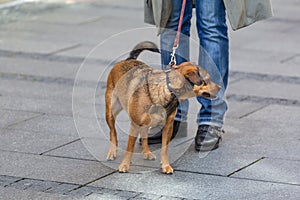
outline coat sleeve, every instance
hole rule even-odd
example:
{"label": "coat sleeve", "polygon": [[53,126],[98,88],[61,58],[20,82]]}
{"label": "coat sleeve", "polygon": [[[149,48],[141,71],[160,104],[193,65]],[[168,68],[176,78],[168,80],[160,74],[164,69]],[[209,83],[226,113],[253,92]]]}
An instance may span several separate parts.
{"label": "coat sleeve", "polygon": [[156,25],[157,31],[158,35],[159,34],[162,32],[166,25],[171,14],[172,8],[172,1],[170,0],[144,0],[144,22],[147,23],[151,24]]}
{"label": "coat sleeve", "polygon": [[266,19],[273,16],[273,13],[271,4],[271,0],[223,0],[227,11],[227,13],[231,26],[233,30],[237,30],[244,27],[248,26],[258,21]]}
{"label": "coat sleeve", "polygon": [[154,17],[153,14],[153,10],[152,1],[150,0],[144,0],[144,22],[147,23],[154,25],[155,25]]}

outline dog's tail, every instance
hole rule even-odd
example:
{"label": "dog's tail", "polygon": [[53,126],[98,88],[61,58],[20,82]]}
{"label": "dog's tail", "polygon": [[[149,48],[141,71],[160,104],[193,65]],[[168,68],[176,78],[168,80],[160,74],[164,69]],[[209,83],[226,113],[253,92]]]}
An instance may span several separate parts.
{"label": "dog's tail", "polygon": [[144,41],[136,45],[130,53],[129,57],[125,60],[133,59],[137,59],[137,58],[142,51],[147,50],[154,52],[156,52],[160,53],[160,52],[156,44],[152,42],[148,41]]}

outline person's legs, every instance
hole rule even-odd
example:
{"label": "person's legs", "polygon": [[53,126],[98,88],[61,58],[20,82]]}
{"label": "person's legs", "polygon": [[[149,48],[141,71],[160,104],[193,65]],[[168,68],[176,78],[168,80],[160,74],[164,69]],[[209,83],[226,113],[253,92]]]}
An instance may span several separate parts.
{"label": "person's legs", "polygon": [[[199,64],[209,72],[213,81],[217,82],[222,88],[216,100],[210,100],[203,98],[196,98],[202,105],[196,122],[200,125],[204,124],[222,127],[225,113],[227,109],[226,103],[223,99],[224,93],[226,89],[228,80],[228,66],[229,50],[228,39],[225,10],[223,0],[197,0],[196,5],[197,27],[200,40]],[[214,63],[217,69],[212,69],[215,68]]]}
{"label": "person's legs", "polygon": [[[171,54],[178,26],[182,5],[182,0],[173,1],[172,13],[164,30],[161,35],[160,39],[161,47],[161,56],[162,68],[166,70],[166,67],[169,63],[171,58]],[[189,41],[190,31],[192,12],[192,0],[187,0],[183,20],[178,50],[177,48],[176,53],[176,58],[177,64],[184,62],[189,60]],[[185,101],[180,103],[175,119],[177,121],[186,122],[187,119],[188,101]]]}
{"label": "person's legs", "polygon": [[199,64],[209,72],[212,80],[222,86],[217,98],[213,100],[209,100],[204,98],[196,98],[202,106],[197,118],[197,122],[199,126],[195,140],[195,149],[204,151],[211,150],[218,147],[222,132],[221,128],[224,121],[224,116],[227,109],[227,105],[223,98],[228,82],[228,71],[229,49],[227,29],[225,8],[223,0],[197,0],[196,5],[197,27],[201,46],[199,49]]}

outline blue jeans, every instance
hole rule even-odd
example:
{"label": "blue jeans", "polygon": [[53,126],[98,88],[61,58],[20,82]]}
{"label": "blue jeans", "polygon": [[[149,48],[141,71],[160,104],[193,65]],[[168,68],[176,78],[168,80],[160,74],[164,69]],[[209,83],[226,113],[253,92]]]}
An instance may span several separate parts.
{"label": "blue jeans", "polygon": [[[228,71],[229,49],[226,19],[226,13],[223,0],[196,0],[195,2],[197,31],[200,43],[199,48],[199,57],[198,64],[210,73],[212,80],[222,86],[217,98],[213,100],[197,97],[198,102],[202,105],[197,117],[197,121],[198,125],[212,125],[220,127],[223,125],[224,115],[227,110],[227,105],[223,98],[228,82]],[[173,0],[172,12],[166,27],[162,33],[160,38],[161,44],[161,53],[162,67],[164,70],[170,61],[170,55],[178,26],[182,3],[180,0]],[[176,52],[176,59],[178,64],[189,60],[189,42],[191,21],[193,5],[192,4],[192,0],[187,0],[183,20],[180,39],[178,48]],[[185,101],[180,104],[175,120],[182,121],[187,121],[188,101]]]}

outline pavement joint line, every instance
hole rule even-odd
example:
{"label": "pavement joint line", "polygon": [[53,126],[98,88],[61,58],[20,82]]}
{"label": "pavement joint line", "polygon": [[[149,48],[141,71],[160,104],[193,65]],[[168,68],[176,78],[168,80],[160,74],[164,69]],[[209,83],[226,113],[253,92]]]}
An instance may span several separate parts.
{"label": "pavement joint line", "polygon": [[[1,110],[11,111],[15,111],[29,113],[41,114],[50,115],[58,116],[67,117],[73,117],[72,113],[68,114],[54,113],[41,112],[37,111],[25,110],[17,109],[5,108],[1,108]],[[36,98],[31,98],[34,99]],[[28,99],[30,99],[29,97]]]}
{"label": "pavement joint line", "polygon": [[[235,179],[246,180],[259,182],[272,183],[286,185],[299,186],[300,188],[300,184],[289,183],[276,181],[271,181],[258,179],[254,179],[242,177],[232,177],[233,173],[232,173],[228,175],[215,174],[211,173],[207,173],[191,171],[183,170],[179,170],[175,168],[174,169],[175,173],[176,171],[188,173],[203,175],[213,176],[225,178]],[[240,171],[245,168],[250,166],[259,161],[265,158],[266,157],[262,157],[254,162],[240,169],[239,170]],[[237,171],[233,172],[236,173],[238,170]]]}
{"label": "pavement joint line", "polygon": [[0,146],[0,151],[4,152],[17,153],[28,155],[32,155],[39,156],[48,157],[61,158],[73,160],[86,161],[100,163],[104,165],[101,161],[89,159],[79,158],[70,157],[66,156],[48,155],[40,155],[39,153],[35,153],[20,151],[15,151],[11,150],[1,149],[1,148]]}
{"label": "pavement joint line", "polygon": [[186,170],[182,170],[178,169],[175,167],[174,166],[174,170],[176,174],[176,171],[181,172],[183,172],[195,174],[205,175],[212,176],[227,178],[228,178],[227,176],[220,174],[209,173],[203,172],[199,172]]}
{"label": "pavement joint line", "polygon": [[0,78],[2,78],[8,80],[18,80],[23,81],[36,82],[48,84],[56,84],[72,86],[75,84],[81,87],[90,87],[94,88],[95,87],[99,87],[103,88],[106,87],[106,82],[102,81],[98,82],[94,81],[82,80],[76,80],[72,78],[54,77],[43,76],[31,75],[22,74],[10,73],[6,73],[0,72]]}
{"label": "pavement joint line", "polygon": [[101,17],[96,17],[89,19],[86,20],[78,23],[76,24],[80,26],[81,25],[83,25],[95,22],[105,19],[104,18],[103,16],[99,16]]}
{"label": "pavement joint line", "polygon": [[1,149],[1,148],[0,146],[0,151],[5,152],[14,153],[18,153],[28,155],[29,155],[44,156],[46,155],[40,155],[36,153],[27,152],[21,151],[17,151],[11,150]]}
{"label": "pavement joint line", "polygon": [[261,110],[269,106],[270,105],[266,104],[264,105],[263,105],[254,110],[239,117],[237,118],[240,119],[241,119],[248,116]]}
{"label": "pavement joint line", "polygon": [[36,119],[37,118],[45,115],[45,113],[40,113],[42,114],[38,114],[32,117],[19,121],[12,123],[3,127],[0,128],[4,129],[8,129],[16,125],[18,125],[33,119]]}
{"label": "pavement joint line", "polygon": [[80,140],[80,138],[76,139],[72,141],[66,143],[58,146],[54,148],[51,149],[39,154],[39,155],[43,155],[52,151],[60,148],[65,146],[76,142]]}
{"label": "pavement joint line", "polygon": [[[102,162],[95,159],[96,160],[83,158],[78,158],[66,156],[53,155],[47,154],[43,154],[42,156],[52,157],[57,158],[64,158],[74,160],[87,161],[100,163],[99,162],[102,164]],[[39,154],[33,154],[36,155],[41,155]]]}
{"label": "pavement joint line", "polygon": [[[0,56],[5,57],[9,57],[16,56],[25,58],[29,58],[33,59],[42,60],[48,59],[50,61],[58,61],[82,63],[86,58],[84,57],[74,57],[58,55],[53,55],[53,53],[44,54],[40,53],[35,53],[29,52],[2,50],[0,48]],[[264,74],[252,72],[231,71],[230,73],[230,77],[244,79],[246,78],[251,79],[263,81],[272,81],[276,80],[278,82],[282,82],[296,84],[300,84],[300,77],[294,76],[272,75],[268,74]],[[111,61],[107,60],[91,58],[92,59],[88,59],[89,61],[90,62],[98,64],[102,64],[107,65],[111,63]],[[299,56],[300,54],[297,54],[293,56]],[[116,62],[114,60],[112,64]],[[39,77],[40,76],[35,76],[35,77]],[[4,74],[6,73],[2,73],[0,74]],[[79,45],[81,44],[76,44]]]}
{"label": "pavement joint line", "polygon": [[264,157],[262,157],[249,164],[241,168],[240,168],[237,170],[227,175],[227,177],[230,177],[236,173],[241,171],[259,162],[264,159],[266,158]]}
{"label": "pavement joint line", "polygon": [[69,50],[74,49],[83,45],[79,44],[75,44],[64,48],[59,49],[55,51],[51,52],[47,54],[46,55],[46,56],[50,56],[58,53],[64,52]]}
{"label": "pavement joint line", "polygon": [[20,128],[10,127],[7,129],[5,130],[11,130],[24,131],[35,133],[39,133],[42,131],[35,130],[31,130]]}
{"label": "pavement joint line", "polygon": [[[29,155],[42,156],[47,157],[62,158],[66,159],[75,160],[86,161],[99,163],[103,165],[105,165],[105,161],[101,161],[94,159],[80,158],[65,156],[55,155],[38,153],[34,153],[22,151],[18,151],[2,149],[1,148],[0,146],[0,151],[5,152],[15,153],[19,153]],[[132,166],[140,167],[144,167],[156,169],[158,170],[157,167],[148,166],[132,164]],[[81,139],[76,139],[79,140]],[[70,143],[72,143],[71,141]],[[140,174],[142,174],[141,172]]]}
{"label": "pavement joint line", "polygon": [[273,104],[289,106],[300,106],[300,100],[285,99],[281,98],[265,97],[256,96],[252,95],[253,96],[245,95],[240,95],[232,94],[228,94],[226,97],[227,100],[232,100],[240,102],[247,102],[260,103]]}
{"label": "pavement joint line", "polygon": [[230,72],[230,77],[235,78],[245,79],[249,79],[261,81],[274,82],[274,81],[279,82],[289,83],[294,84],[300,84],[300,77],[296,76],[277,75],[264,74],[252,72],[233,71]]}
{"label": "pavement joint line", "polygon": [[258,182],[269,183],[276,184],[285,185],[296,186],[300,187],[300,184],[296,183],[290,183],[277,181],[273,181],[267,180],[257,179],[242,177],[227,177],[229,178],[243,180],[253,181]]}
{"label": "pavement joint line", "polygon": [[281,64],[282,62],[282,64],[294,59],[295,58],[299,56],[300,56],[300,54],[296,54],[280,61]]}
{"label": "pavement joint line", "polygon": [[1,108],[0,110],[10,111],[17,112],[33,113],[36,114],[46,114],[48,113],[36,111],[27,110],[15,109],[5,108]]}
{"label": "pavement joint line", "polygon": [[[14,57],[32,59],[37,60],[41,60],[45,61],[45,60],[49,61],[73,63],[81,64],[86,58],[86,57],[71,56],[55,55],[47,53],[23,52],[25,51],[12,51],[8,50],[0,49],[0,57]],[[110,63],[112,61],[101,59],[92,58],[88,59],[89,63],[93,63],[106,65]]]}
{"label": "pavement joint line", "polygon": [[104,178],[116,173],[117,171],[118,173],[118,170],[114,170],[114,171],[102,176],[95,179],[84,184],[78,186],[78,187],[72,190],[77,190],[83,187],[88,186],[88,185],[97,181]]}
{"label": "pavement joint line", "polygon": [[275,157],[270,156],[266,156],[265,159],[270,159],[279,160],[292,161],[296,162],[300,162],[300,160],[298,159],[285,158]]}

